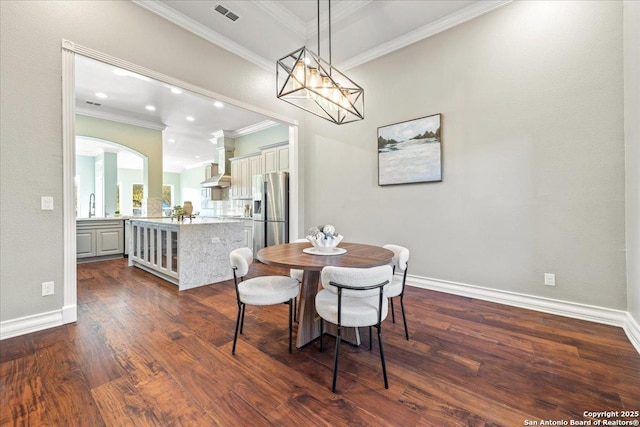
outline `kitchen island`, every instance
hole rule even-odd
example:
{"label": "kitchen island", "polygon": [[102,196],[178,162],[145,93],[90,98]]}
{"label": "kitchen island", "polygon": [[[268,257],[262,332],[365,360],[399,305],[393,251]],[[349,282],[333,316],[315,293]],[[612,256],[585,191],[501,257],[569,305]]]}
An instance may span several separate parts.
{"label": "kitchen island", "polygon": [[245,245],[244,226],[243,221],[231,219],[197,218],[180,221],[167,219],[131,219],[131,236],[129,245],[129,265],[143,269],[178,286],[179,291],[231,279],[232,275],[229,258],[230,251]]}

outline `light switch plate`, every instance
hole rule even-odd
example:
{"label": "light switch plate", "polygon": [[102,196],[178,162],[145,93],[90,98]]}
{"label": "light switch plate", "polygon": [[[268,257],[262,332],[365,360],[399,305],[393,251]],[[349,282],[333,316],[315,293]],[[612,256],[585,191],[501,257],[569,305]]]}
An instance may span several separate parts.
{"label": "light switch plate", "polygon": [[54,208],[54,202],[53,197],[48,196],[45,196],[41,197],[41,210],[53,210]]}

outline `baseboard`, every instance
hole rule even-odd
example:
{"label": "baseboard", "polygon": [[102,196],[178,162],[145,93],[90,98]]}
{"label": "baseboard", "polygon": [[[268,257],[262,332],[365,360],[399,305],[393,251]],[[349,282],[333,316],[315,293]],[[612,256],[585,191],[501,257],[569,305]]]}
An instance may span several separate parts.
{"label": "baseboard", "polygon": [[63,310],[56,310],[53,311],[0,322],[0,340],[6,339],[30,333],[54,327],[61,326],[63,323]]}
{"label": "baseboard", "polygon": [[463,283],[453,282],[408,275],[406,285],[437,291],[523,308],[567,317],[620,327],[624,329],[631,343],[640,355],[640,327],[630,314],[624,311],[577,303],[500,290],[482,287]]}
{"label": "baseboard", "polygon": [[630,313],[627,313],[627,320],[624,329],[630,341],[637,351],[640,353],[640,326],[636,320],[632,317]]}

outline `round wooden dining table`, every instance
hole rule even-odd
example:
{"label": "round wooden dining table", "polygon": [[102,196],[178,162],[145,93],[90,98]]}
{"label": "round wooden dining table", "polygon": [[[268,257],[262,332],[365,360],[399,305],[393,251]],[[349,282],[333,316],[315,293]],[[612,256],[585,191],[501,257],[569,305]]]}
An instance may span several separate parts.
{"label": "round wooden dining table", "polygon": [[[317,293],[320,279],[320,271],[327,266],[366,268],[389,264],[393,257],[393,252],[378,246],[355,243],[341,242],[338,247],[347,251],[343,254],[329,255],[318,255],[306,253],[302,251],[313,246],[308,242],[275,245],[264,248],[257,252],[257,259],[265,264],[293,269],[304,270],[303,282],[300,294],[300,302],[298,308],[298,325],[296,347],[301,348],[312,341],[320,335],[320,319],[316,312],[315,305],[315,297]],[[360,337],[356,328],[343,328],[342,336],[344,340],[356,345],[360,345]],[[336,325],[327,324],[325,329],[328,333],[336,335]]]}

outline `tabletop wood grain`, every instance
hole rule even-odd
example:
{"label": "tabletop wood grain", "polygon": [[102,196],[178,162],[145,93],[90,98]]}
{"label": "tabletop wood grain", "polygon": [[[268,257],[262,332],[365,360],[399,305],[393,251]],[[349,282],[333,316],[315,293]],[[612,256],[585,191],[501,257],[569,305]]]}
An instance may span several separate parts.
{"label": "tabletop wood grain", "polygon": [[341,242],[338,247],[346,249],[346,253],[339,255],[315,255],[304,253],[303,249],[313,246],[309,243],[305,242],[276,245],[264,248],[259,251],[257,255],[258,260],[266,264],[288,268],[316,271],[320,271],[326,266],[352,267],[365,268],[389,264],[393,256],[393,252],[378,246],[357,243]]}

